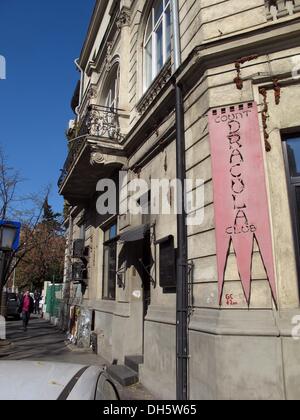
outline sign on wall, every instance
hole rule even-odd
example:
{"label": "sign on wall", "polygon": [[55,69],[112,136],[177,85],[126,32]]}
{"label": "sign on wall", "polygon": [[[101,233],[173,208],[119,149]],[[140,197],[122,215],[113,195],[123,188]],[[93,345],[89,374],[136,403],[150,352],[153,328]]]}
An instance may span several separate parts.
{"label": "sign on wall", "polygon": [[217,255],[219,291],[219,300],[221,304],[227,262],[231,244],[233,245],[237,261],[237,265],[247,302],[250,303],[252,262],[254,243],[254,239],[256,239],[266,271],[274,300],[277,301],[269,211],[263,157],[263,151],[261,143],[257,104],[254,102],[211,110],[209,116],[209,125],[212,161]]}

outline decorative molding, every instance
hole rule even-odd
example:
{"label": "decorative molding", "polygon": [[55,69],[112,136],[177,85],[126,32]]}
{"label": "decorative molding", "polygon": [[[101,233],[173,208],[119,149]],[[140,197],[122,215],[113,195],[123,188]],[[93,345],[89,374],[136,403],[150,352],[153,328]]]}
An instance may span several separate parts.
{"label": "decorative molding", "polygon": [[92,166],[99,165],[107,166],[110,165],[118,165],[122,167],[127,164],[127,159],[124,157],[120,156],[116,156],[105,154],[96,146],[92,146],[91,148],[90,163]]}
{"label": "decorative molding", "polygon": [[106,161],[103,154],[100,152],[95,152],[95,151],[91,153],[90,163],[92,166],[97,165],[103,164],[104,166],[106,163]]}
{"label": "decorative molding", "polygon": [[129,9],[125,7],[121,10],[116,22],[118,29],[122,29],[121,28],[126,26],[130,26],[131,22],[131,14]]}
{"label": "decorative molding", "polygon": [[158,96],[163,88],[171,78],[172,74],[171,59],[165,65],[148,90],[144,95],[139,102],[136,107],[139,114],[143,114],[146,110]]}
{"label": "decorative molding", "polygon": [[204,308],[198,308],[194,310],[189,327],[190,331],[197,333],[203,333],[215,336],[232,336],[265,337],[277,337],[280,335],[277,323],[273,311],[270,309],[263,309],[252,311],[240,309],[222,311],[218,308],[208,310]]}
{"label": "decorative molding", "polygon": [[91,88],[89,88],[87,93],[88,101],[93,100],[91,99],[96,99],[98,95],[96,87],[92,86],[89,87]]}
{"label": "decorative molding", "polygon": [[107,50],[105,62],[105,68],[108,73],[111,70],[112,66],[112,58],[113,60],[112,51],[113,44],[112,42],[108,42],[107,45]]}
{"label": "decorative molding", "polygon": [[265,0],[266,7],[267,11],[267,19],[270,20],[277,20],[283,17],[290,16],[300,11],[300,0]]}

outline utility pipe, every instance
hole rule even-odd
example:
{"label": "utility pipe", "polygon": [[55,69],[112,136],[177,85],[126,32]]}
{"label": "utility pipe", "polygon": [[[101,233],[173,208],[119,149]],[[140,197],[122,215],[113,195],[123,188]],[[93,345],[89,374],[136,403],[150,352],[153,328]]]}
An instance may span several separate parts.
{"label": "utility pipe", "polygon": [[[177,178],[180,182],[182,187],[181,189],[182,193],[177,195],[178,204],[177,207],[178,212],[177,219],[177,290],[176,313],[176,349],[177,353],[176,357],[177,361],[176,366],[176,384],[177,400],[188,401],[188,361],[189,357],[188,334],[188,256],[187,230],[185,204],[186,199],[185,194],[186,161],[185,152],[184,108],[182,88],[175,79],[176,103],[176,166]],[[181,59],[180,36],[179,9],[178,0],[172,0],[173,41],[174,61],[174,72],[176,73],[182,63]]]}

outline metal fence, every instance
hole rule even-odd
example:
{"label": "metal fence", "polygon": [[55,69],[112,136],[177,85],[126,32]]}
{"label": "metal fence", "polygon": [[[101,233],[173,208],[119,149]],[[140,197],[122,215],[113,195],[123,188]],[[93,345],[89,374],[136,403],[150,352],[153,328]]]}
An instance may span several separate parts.
{"label": "metal fence", "polygon": [[60,316],[60,309],[63,302],[63,285],[61,284],[50,284],[47,289],[45,302],[46,304],[46,311],[50,316],[51,317],[59,318]]}

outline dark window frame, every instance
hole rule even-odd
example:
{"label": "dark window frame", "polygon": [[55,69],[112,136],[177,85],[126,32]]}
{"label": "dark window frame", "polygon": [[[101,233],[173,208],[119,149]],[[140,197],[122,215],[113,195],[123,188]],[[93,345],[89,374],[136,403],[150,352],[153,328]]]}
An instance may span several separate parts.
{"label": "dark window frame", "polygon": [[[160,246],[159,259],[159,284],[162,289],[164,294],[171,294],[176,293],[177,288],[176,285],[176,250],[174,242],[174,235],[170,235],[158,241],[157,240],[155,244]],[[166,270],[168,274],[168,277],[173,279],[166,284],[162,277],[166,277]],[[169,257],[169,266],[167,259],[166,261],[166,256]],[[164,253],[164,256],[161,254]]]}
{"label": "dark window frame", "polygon": [[300,187],[300,177],[292,177],[290,169],[290,163],[288,153],[287,144],[289,140],[298,139],[300,140],[300,131],[293,133],[288,134],[288,133],[282,135],[282,141],[283,153],[287,185],[291,218],[292,223],[293,237],[294,247],[296,259],[296,263],[298,279],[298,287],[300,292],[300,221],[298,216],[297,218],[297,206],[296,189]]}

